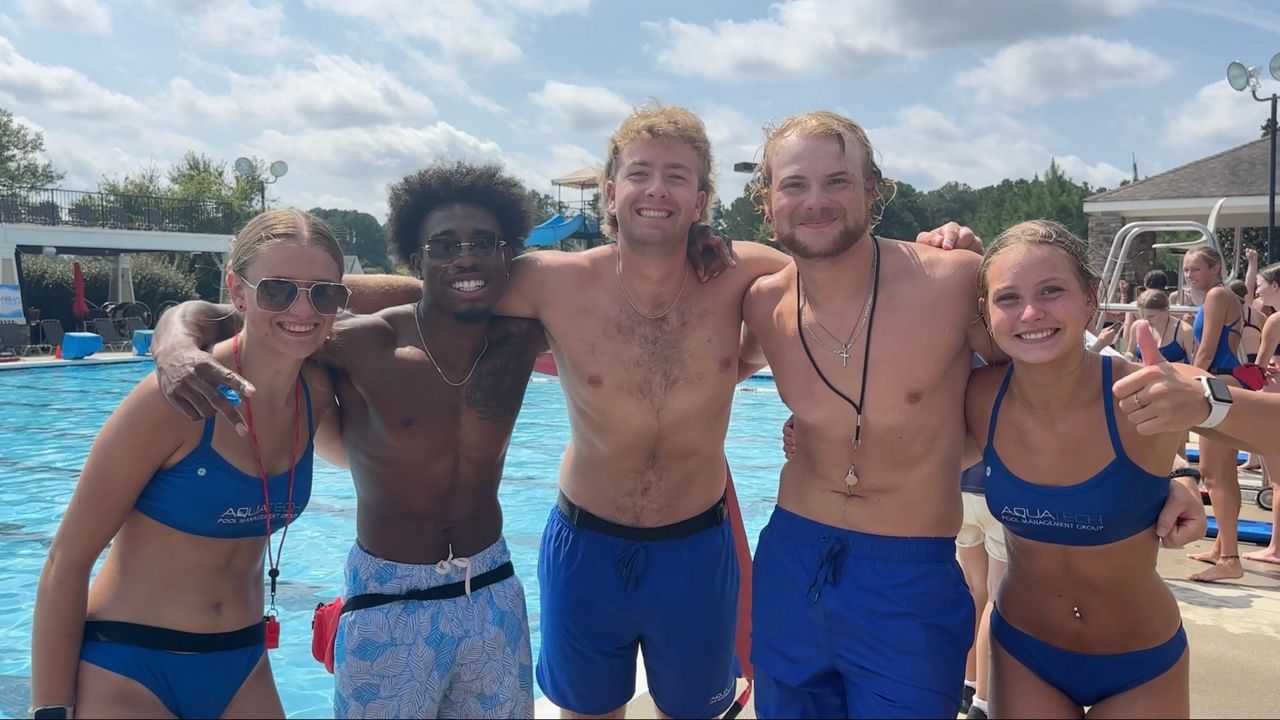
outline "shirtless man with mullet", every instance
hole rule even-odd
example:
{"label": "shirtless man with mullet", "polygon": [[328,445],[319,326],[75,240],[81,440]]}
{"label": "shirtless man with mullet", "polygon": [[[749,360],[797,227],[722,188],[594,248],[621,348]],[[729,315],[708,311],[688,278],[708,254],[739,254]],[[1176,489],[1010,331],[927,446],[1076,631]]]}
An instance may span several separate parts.
{"label": "shirtless man with mullet", "polygon": [[[373,315],[343,315],[316,359],[330,370],[340,404],[345,453],[322,455],[342,465],[348,458],[357,493],[357,538],[346,564],[346,610],[341,617],[336,646],[335,717],[533,717],[532,664],[525,598],[502,536],[503,516],[497,497],[507,448],[535,358],[547,345],[537,321],[489,316],[507,280],[511,261],[531,226],[531,211],[522,185],[495,165],[440,164],[405,178],[390,189],[388,231],[393,252],[419,279],[416,295]],[[242,381],[198,348],[232,329],[214,321],[227,316],[225,309],[206,303],[184,303],[163,318],[156,345],[157,368],[167,395],[191,415],[211,413],[214,402],[230,417],[237,415],[212,389],[218,382],[245,389]],[[396,595],[430,589],[434,599],[362,605],[354,596]],[[478,643],[486,649],[477,660],[473,651]],[[368,311],[356,294],[351,305]]]}
{"label": "shirtless man with mullet", "polygon": [[[974,633],[974,608],[955,557],[954,539],[963,519],[959,478],[965,434],[964,399],[973,351],[990,360],[999,356],[977,315],[976,256],[872,236],[873,209],[884,182],[865,134],[855,122],[831,112],[813,112],[791,117],[769,135],[757,173],[759,199],[777,238],[794,255],[794,264],[753,284],[744,302],[744,320],[768,357],[782,399],[794,413],[797,454],[782,469],[777,508],[760,536],[754,563],[752,660],[756,673],[756,710],[759,717],[953,717],[960,703],[966,654]],[[1173,492],[1170,504],[1195,501],[1186,492]],[[744,354],[746,364],[764,359]],[[953,228],[944,244],[954,245]]]}

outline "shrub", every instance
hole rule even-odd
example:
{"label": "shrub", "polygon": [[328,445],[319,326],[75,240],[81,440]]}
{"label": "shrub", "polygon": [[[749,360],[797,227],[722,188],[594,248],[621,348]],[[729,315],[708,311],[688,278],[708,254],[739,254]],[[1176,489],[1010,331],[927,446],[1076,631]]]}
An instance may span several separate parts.
{"label": "shrub", "polygon": [[[73,258],[25,254],[21,256],[22,276],[21,281],[24,306],[40,308],[42,319],[59,319],[67,330],[79,329],[78,320],[73,314]],[[135,299],[151,308],[154,317],[160,304],[167,300],[181,301],[195,297],[195,277],[176,267],[162,256],[139,253],[131,255]],[[115,259],[99,257],[79,257],[85,281],[85,295],[92,309],[105,304],[108,300],[110,277],[115,267]]]}

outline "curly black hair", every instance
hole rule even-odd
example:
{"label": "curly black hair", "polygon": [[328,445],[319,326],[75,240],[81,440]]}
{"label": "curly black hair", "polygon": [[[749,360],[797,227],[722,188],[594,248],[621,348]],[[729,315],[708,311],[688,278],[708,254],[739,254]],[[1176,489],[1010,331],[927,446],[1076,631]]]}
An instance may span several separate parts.
{"label": "curly black hair", "polygon": [[468,203],[487,209],[498,218],[504,239],[513,251],[519,252],[532,226],[533,207],[523,184],[517,179],[504,173],[500,164],[474,164],[457,161],[452,163],[440,162],[404,178],[390,187],[387,232],[389,250],[400,263],[408,265],[412,255],[421,249],[420,230],[424,218],[435,208],[448,203]]}

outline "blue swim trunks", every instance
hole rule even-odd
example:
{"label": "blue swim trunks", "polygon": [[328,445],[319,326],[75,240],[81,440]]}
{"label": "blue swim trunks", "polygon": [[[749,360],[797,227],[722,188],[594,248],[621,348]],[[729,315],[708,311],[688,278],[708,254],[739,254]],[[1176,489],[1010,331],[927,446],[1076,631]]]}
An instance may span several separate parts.
{"label": "blue swim trunks", "polygon": [[754,561],[752,659],[755,668],[756,710],[758,718],[831,717],[954,717],[960,705],[966,656],[974,635],[974,605],[955,557],[954,538],[912,538],[871,535],[824,525],[778,507],[760,536]]}
{"label": "blue swim trunks", "polygon": [[[335,643],[335,718],[531,718],[533,713],[531,650],[524,592],[518,577],[513,576],[449,599],[396,601],[343,613]],[[501,539],[470,558],[456,558],[426,565],[397,563],[375,557],[356,544],[347,559],[345,598],[369,594],[396,595],[448,585],[464,584],[511,561],[505,541]]]}
{"label": "blue swim trunks", "polygon": [[582,511],[562,496],[558,507],[553,509],[543,534],[539,563],[541,591],[541,646],[536,679],[546,696],[559,707],[581,714],[603,714],[624,706],[635,694],[637,648],[643,653],[650,694],[658,708],[669,717],[693,718],[718,716],[732,703],[736,674],[734,652],[739,574],[730,525],[726,518],[723,500],[705,513],[673,525],[656,528],[632,528],[615,525]]}

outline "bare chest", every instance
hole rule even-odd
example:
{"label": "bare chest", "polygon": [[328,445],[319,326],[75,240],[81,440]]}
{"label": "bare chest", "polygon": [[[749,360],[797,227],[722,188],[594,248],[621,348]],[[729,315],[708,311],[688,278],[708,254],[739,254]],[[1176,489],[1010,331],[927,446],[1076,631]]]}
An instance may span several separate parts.
{"label": "bare chest", "polygon": [[773,326],[759,334],[781,397],[799,421],[826,436],[852,438],[857,431],[858,417],[862,416],[861,439],[865,444],[869,440],[906,440],[921,428],[933,425],[941,418],[959,419],[970,365],[964,331],[950,316],[922,316],[915,307],[887,308],[882,304],[871,324],[868,335],[847,350],[809,323],[799,324],[793,307],[775,314]]}
{"label": "bare chest", "polygon": [[590,402],[593,397],[601,402],[631,401],[658,409],[676,398],[692,398],[737,381],[741,313],[726,302],[716,308],[712,298],[693,299],[660,318],[645,318],[628,306],[610,303],[572,308],[551,332],[562,378],[579,400]]}

